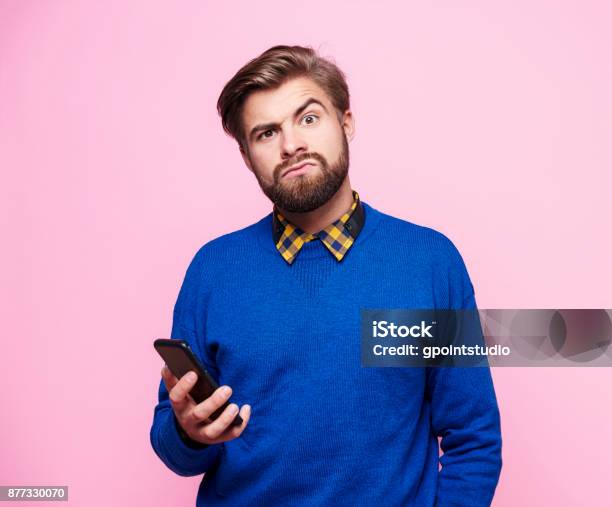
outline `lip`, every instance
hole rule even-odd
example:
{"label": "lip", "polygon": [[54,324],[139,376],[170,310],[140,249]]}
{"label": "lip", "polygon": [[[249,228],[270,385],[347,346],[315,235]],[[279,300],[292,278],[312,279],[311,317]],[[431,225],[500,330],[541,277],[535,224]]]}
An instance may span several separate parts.
{"label": "lip", "polygon": [[306,160],[308,161],[303,161],[293,166],[288,169],[283,173],[283,177],[294,171],[304,168],[306,166],[311,165],[315,166],[314,165],[316,164],[312,161]]}

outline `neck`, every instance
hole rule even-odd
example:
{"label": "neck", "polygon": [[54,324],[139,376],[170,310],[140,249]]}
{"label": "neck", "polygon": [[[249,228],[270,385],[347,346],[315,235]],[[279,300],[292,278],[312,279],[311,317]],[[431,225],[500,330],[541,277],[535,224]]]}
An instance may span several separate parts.
{"label": "neck", "polygon": [[352,191],[348,175],[347,176],[339,189],[330,200],[318,208],[309,212],[299,213],[287,211],[279,207],[279,211],[292,223],[304,231],[310,233],[317,233],[340,218],[350,207],[353,201]]}

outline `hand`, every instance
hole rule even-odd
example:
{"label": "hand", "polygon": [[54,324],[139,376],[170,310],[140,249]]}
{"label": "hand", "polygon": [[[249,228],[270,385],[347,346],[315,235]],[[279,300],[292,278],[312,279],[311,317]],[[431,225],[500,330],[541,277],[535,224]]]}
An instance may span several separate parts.
{"label": "hand", "polygon": [[244,422],[239,426],[229,426],[238,412],[238,406],[233,403],[228,405],[218,418],[212,421],[208,418],[228,400],[232,393],[230,386],[221,386],[208,398],[197,405],[188,394],[197,381],[197,375],[192,371],[184,375],[180,380],[172,374],[165,364],[161,372],[164,383],[169,393],[169,397],[173,410],[180,425],[190,438],[198,442],[206,444],[215,444],[232,440],[240,436],[248,423],[251,413],[250,405],[243,405],[239,413]]}

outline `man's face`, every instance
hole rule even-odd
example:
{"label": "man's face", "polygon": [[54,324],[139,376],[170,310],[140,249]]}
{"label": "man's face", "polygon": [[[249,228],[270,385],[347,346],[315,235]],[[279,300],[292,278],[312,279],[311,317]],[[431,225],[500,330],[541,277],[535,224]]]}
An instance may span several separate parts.
{"label": "man's face", "polygon": [[[318,208],[331,199],[341,186],[348,172],[349,160],[348,140],[353,138],[354,122],[350,111],[346,111],[341,120],[326,93],[313,81],[304,77],[289,80],[276,89],[253,92],[246,100],[243,107],[243,120],[246,150],[241,150],[244,161],[256,177],[265,195],[280,208],[292,212],[307,212]],[[309,163],[296,170],[290,169],[305,162]]]}

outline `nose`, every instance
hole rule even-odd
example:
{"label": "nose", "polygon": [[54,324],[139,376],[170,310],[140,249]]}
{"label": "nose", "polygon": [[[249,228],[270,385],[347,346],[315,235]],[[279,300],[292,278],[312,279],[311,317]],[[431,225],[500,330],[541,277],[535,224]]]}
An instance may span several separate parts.
{"label": "nose", "polygon": [[282,137],[281,148],[283,161],[295,157],[301,153],[307,151],[308,147],[304,139],[293,129],[290,127],[282,133]]}

